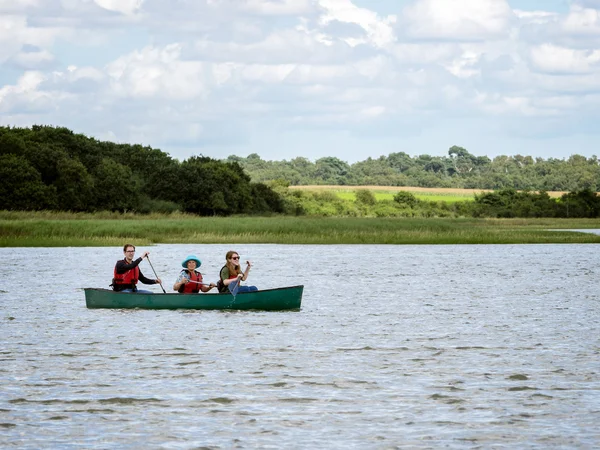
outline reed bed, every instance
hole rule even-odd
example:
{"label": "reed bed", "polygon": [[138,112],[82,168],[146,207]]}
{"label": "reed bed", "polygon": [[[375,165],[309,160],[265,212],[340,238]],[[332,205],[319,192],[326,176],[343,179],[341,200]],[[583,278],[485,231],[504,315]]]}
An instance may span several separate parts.
{"label": "reed bed", "polygon": [[600,220],[594,219],[474,219],[354,218],[274,217],[200,217],[181,214],[143,216],[131,214],[122,215],[110,213],[83,214],[36,212],[27,213],[0,212],[0,247],[102,246],[119,246],[129,242],[139,245],[148,245],[160,243],[269,243],[292,244],[498,244],[521,243],[600,243],[600,236],[586,233],[551,231],[551,229],[571,229],[600,228]]}

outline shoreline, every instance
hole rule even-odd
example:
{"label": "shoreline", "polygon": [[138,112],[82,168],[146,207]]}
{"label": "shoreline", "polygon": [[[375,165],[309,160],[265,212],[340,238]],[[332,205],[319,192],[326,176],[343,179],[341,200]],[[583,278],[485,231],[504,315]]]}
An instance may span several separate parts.
{"label": "shoreline", "polygon": [[600,234],[582,230],[600,230],[600,219],[502,219],[442,218],[348,218],[275,216],[269,217],[197,217],[178,214],[141,216],[111,213],[84,214],[72,213],[16,213],[0,212],[0,247],[48,247],[121,246],[126,242],[134,242],[138,245],[167,244],[211,244],[234,243],[261,244],[386,244],[402,245],[419,244],[493,244],[600,243]]}

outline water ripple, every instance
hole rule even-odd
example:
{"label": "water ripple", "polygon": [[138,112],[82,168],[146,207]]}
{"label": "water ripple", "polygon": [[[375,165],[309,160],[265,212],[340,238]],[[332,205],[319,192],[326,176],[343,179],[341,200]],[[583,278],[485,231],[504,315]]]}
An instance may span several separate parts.
{"label": "water ripple", "polygon": [[[291,313],[197,311],[86,310],[81,286],[106,286],[120,249],[0,249],[3,267],[0,367],[0,443],[2,447],[79,449],[130,448],[340,448],[595,448],[600,446],[599,413],[600,299],[598,295],[597,245],[464,246],[301,246],[239,245],[236,249],[255,262],[251,281],[262,287],[305,284],[303,310]],[[160,245],[152,248],[154,267],[164,280],[175,277],[182,255],[200,253],[206,278],[213,279],[229,246]],[[34,296],[20,287],[17,274],[30,260],[44,261],[40,275],[45,281]]]}

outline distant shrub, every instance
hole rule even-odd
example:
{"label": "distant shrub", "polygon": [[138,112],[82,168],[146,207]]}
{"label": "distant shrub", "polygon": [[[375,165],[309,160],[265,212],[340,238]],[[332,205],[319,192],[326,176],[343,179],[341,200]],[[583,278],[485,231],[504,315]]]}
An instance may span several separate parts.
{"label": "distant shrub", "polygon": [[404,210],[398,207],[388,200],[387,202],[380,202],[375,206],[371,209],[375,217],[400,217],[404,216]]}
{"label": "distant shrub", "polygon": [[152,199],[144,195],[141,199],[136,211],[142,214],[157,213],[166,214],[170,214],[181,210],[181,206],[174,202],[162,200]]}
{"label": "distant shrub", "polygon": [[313,195],[314,199],[320,202],[335,202],[340,200],[337,195],[333,191],[329,190],[317,190],[310,193]]}
{"label": "distant shrub", "polygon": [[[288,215],[292,215],[297,216],[306,215],[307,213],[306,208],[304,207],[302,199],[295,195],[285,196],[283,203],[284,213]],[[295,193],[296,191],[291,191]]]}
{"label": "distant shrub", "polygon": [[398,191],[394,196],[394,201],[400,205],[406,207],[413,208],[417,205],[419,201],[414,194],[407,191]]}
{"label": "distant shrub", "polygon": [[377,201],[376,200],[375,196],[371,190],[365,189],[359,189],[355,191],[356,201],[358,203],[365,205],[375,205]]}

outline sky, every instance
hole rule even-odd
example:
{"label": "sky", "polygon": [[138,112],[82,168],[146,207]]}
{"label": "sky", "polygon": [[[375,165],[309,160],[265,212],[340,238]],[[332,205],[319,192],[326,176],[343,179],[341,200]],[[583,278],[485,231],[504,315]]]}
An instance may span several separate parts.
{"label": "sky", "polygon": [[152,146],[182,160],[198,154],[218,159],[255,153],[265,160],[288,160],[301,156],[313,161],[330,155],[351,163],[396,152],[442,156],[455,144],[477,156],[520,155],[547,158],[600,155],[600,0],[65,0],[0,0],[0,125],[26,127],[37,124],[63,126],[96,139]]}

